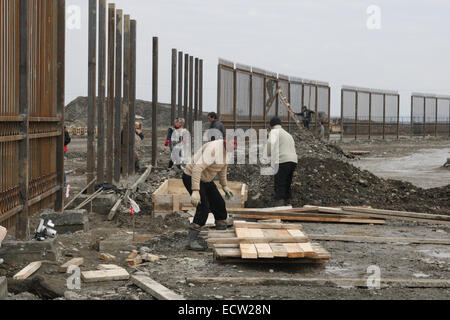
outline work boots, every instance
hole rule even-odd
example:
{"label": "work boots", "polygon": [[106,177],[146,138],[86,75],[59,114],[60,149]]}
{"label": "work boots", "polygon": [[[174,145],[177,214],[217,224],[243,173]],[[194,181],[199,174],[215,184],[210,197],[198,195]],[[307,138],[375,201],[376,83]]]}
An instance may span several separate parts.
{"label": "work boots", "polygon": [[201,251],[205,251],[208,249],[201,242],[200,244],[199,236],[201,228],[200,226],[193,224],[189,229],[187,250]]}
{"label": "work boots", "polygon": [[228,224],[227,220],[216,220],[215,225],[215,229],[221,231],[227,230]]}

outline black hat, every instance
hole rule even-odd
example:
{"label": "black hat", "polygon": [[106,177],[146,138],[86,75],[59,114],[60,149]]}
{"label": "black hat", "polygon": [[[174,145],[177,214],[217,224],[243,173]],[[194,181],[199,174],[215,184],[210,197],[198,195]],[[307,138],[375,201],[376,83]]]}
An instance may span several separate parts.
{"label": "black hat", "polygon": [[282,125],[282,124],[281,120],[277,117],[273,117],[275,118],[272,118],[270,122],[270,126],[273,127],[278,125]]}

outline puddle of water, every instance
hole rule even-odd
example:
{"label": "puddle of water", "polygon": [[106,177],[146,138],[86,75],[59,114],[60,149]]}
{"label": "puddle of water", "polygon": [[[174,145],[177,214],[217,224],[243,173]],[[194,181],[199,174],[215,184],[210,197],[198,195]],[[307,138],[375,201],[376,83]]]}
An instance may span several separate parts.
{"label": "puddle of water", "polygon": [[418,152],[408,156],[395,158],[366,158],[355,162],[356,166],[364,170],[368,170],[379,177],[407,181],[421,188],[433,188],[447,186],[450,182],[450,171],[442,168],[447,158],[450,158],[450,148],[442,149],[427,149],[419,150]]}

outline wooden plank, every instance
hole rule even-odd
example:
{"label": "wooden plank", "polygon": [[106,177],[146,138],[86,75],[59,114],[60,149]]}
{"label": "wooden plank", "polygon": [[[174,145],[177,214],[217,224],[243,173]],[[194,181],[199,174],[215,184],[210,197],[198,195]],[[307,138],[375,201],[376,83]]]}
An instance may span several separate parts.
{"label": "wooden plank", "polygon": [[33,274],[38,270],[39,270],[42,264],[41,260],[37,262],[33,262],[31,263],[15,275],[14,274],[13,279],[18,280],[25,280]]}
{"label": "wooden plank", "polygon": [[250,237],[249,233],[249,229],[245,228],[237,228],[235,229],[236,237],[239,238],[248,238]]}
{"label": "wooden plank", "polygon": [[317,258],[318,256],[312,246],[311,243],[298,243],[297,245],[301,248],[304,253],[304,256],[307,258]]}
{"label": "wooden plank", "polygon": [[131,281],[137,286],[154,297],[159,300],[175,300],[177,301],[186,299],[183,296],[179,295],[152,279],[148,277],[144,276],[135,276],[137,275],[131,277]]}
{"label": "wooden plank", "polygon": [[101,264],[99,265],[98,265],[97,269],[100,270],[109,270],[124,269],[121,267],[116,265],[110,264]]}
{"label": "wooden plank", "polygon": [[[279,229],[275,230],[274,231],[278,238],[286,238],[293,237],[289,231],[287,230],[277,230]],[[300,236],[301,237],[305,237],[305,236],[302,232]],[[300,232],[302,231],[296,230]]]}
{"label": "wooden plank", "polygon": [[450,245],[450,239],[435,239],[417,238],[395,237],[381,237],[359,236],[337,235],[309,235],[309,238],[313,240],[331,241],[354,242],[377,243],[403,243],[426,244]]}
{"label": "wooden plank", "polygon": [[286,258],[288,257],[288,253],[286,248],[283,244],[279,243],[273,243],[269,244],[272,250],[274,258]]}
{"label": "wooden plank", "polygon": [[66,273],[69,267],[72,266],[78,267],[84,263],[84,258],[74,258],[64,264],[60,266],[60,270],[58,270],[62,273]]}
{"label": "wooden plank", "polygon": [[284,247],[285,247],[288,254],[288,258],[304,258],[305,256],[304,252],[303,251],[298,245],[298,243],[283,243]]}
{"label": "wooden plank", "polygon": [[369,213],[357,212],[349,211],[345,211],[345,214],[351,215],[355,215],[368,218],[383,219],[389,220],[404,221],[418,222],[432,224],[450,225],[450,221],[438,220],[426,219],[409,217],[397,216],[382,214]]}
{"label": "wooden plank", "polygon": [[[204,277],[191,277],[186,279],[187,283],[191,283],[197,285],[257,285],[259,286],[264,285],[268,286],[273,285],[299,286],[297,285],[316,287],[320,287],[324,286],[328,287],[345,286],[350,287],[354,286],[356,287],[367,288],[367,279],[330,278],[281,278],[259,277],[247,277],[243,278],[221,277],[212,278]],[[403,288],[450,288],[450,279],[396,279],[382,278],[380,284],[382,288],[390,287]]]}
{"label": "wooden plank", "polygon": [[356,224],[385,224],[385,220],[369,219],[359,218],[355,218],[347,217],[349,218],[329,217],[325,217],[303,216],[272,216],[254,215],[240,214],[234,218],[256,219],[261,220],[276,218],[284,221],[298,221],[307,222],[330,223],[335,223]]}
{"label": "wooden plank", "polygon": [[305,234],[299,230],[295,229],[289,229],[287,230],[289,234],[293,237],[300,237],[305,236]]}
{"label": "wooden plank", "polygon": [[274,254],[272,250],[270,245],[266,243],[262,244],[255,244],[255,248],[256,248],[258,254],[258,258],[263,258],[272,259],[274,258]]}
{"label": "wooden plank", "polygon": [[252,229],[250,228],[261,229],[296,229],[301,230],[303,225],[299,224],[292,224],[272,223],[261,223],[263,222],[255,223],[243,221],[234,221],[234,224],[235,228],[247,228]]}
{"label": "wooden plank", "polygon": [[254,238],[258,238],[263,239],[265,237],[261,229],[256,229],[250,228],[252,229],[247,229],[248,235],[249,237]]}
{"label": "wooden plank", "polygon": [[404,217],[408,217],[425,219],[436,220],[450,221],[450,216],[419,213],[408,212],[400,211],[385,210],[375,209],[370,209],[354,207],[343,207],[341,208],[345,211],[343,212],[348,211],[362,213],[370,213],[388,215]]}
{"label": "wooden plank", "polygon": [[256,248],[254,244],[251,244],[241,243],[240,246],[241,255],[242,259],[257,259],[258,257],[258,253]]}
{"label": "wooden plank", "polygon": [[239,238],[215,238],[207,239],[207,242],[211,244],[245,244],[268,243],[305,243],[310,241],[307,237],[285,237],[287,238],[282,237],[268,238],[267,237],[263,238]]}
{"label": "wooden plank", "polygon": [[82,272],[81,275],[84,282],[89,283],[99,282],[112,281],[118,281],[129,280],[130,276],[128,272],[125,269],[121,268],[120,269],[104,270],[90,271]]}

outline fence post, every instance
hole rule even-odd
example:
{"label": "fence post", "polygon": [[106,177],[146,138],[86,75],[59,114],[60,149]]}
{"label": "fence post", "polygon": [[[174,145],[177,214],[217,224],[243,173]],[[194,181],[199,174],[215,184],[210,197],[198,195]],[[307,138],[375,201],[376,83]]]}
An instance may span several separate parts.
{"label": "fence post", "polygon": [[124,47],[123,76],[123,100],[122,117],[123,125],[121,134],[122,138],[121,156],[122,162],[122,177],[128,177],[129,163],[129,134],[130,112],[130,62],[131,64],[130,55],[130,15],[124,15],[124,41],[123,45]]}
{"label": "fence post", "polygon": [[116,183],[120,183],[121,173],[121,125],[122,103],[122,55],[123,25],[123,10],[116,10],[116,63],[115,78],[115,99],[114,122],[114,179]]}
{"label": "fence post", "polygon": [[57,19],[57,71],[57,114],[59,119],[58,126],[58,130],[62,133],[57,139],[57,147],[56,151],[57,155],[57,181],[60,188],[56,195],[55,208],[55,212],[62,213],[64,205],[64,139],[65,135],[64,130],[65,109],[64,111],[65,95],[65,27],[65,0],[60,0],[56,2],[57,4],[57,10],[58,14]]}
{"label": "fence post", "polygon": [[106,165],[106,182],[112,184],[113,180],[114,157],[113,153],[114,147],[114,100],[114,74],[115,56],[114,52],[115,46],[115,4],[109,4],[108,15],[108,90],[107,135],[106,153],[107,157]]}
{"label": "fence post", "polygon": [[411,117],[410,128],[411,132],[410,133],[412,138],[414,135],[414,112],[413,108],[414,102],[414,97],[415,96],[411,95]]}
{"label": "fence post", "polygon": [[199,99],[199,59],[197,58],[195,58],[195,71],[194,90],[194,120],[196,121],[198,120],[199,110],[199,105],[198,107]]}
{"label": "fence post", "polygon": [[435,121],[435,137],[437,137],[437,126],[438,120],[437,122],[438,118],[438,99],[436,96],[436,105],[434,106],[436,106],[435,110],[436,108]]}
{"label": "fence post", "polygon": [[204,60],[200,59],[199,64],[199,120],[202,121],[203,117],[203,80],[203,61]]}
{"label": "fence post", "polygon": [[17,216],[15,235],[17,241],[26,241],[29,237],[28,199],[29,179],[28,155],[29,143],[29,138],[28,134],[29,126],[29,119],[30,89],[29,83],[30,71],[30,67],[29,60],[30,56],[29,49],[30,30],[29,25],[29,0],[20,0],[19,5],[19,35],[20,39],[19,84],[19,112],[23,119],[20,125],[20,132],[23,138],[19,143],[19,176],[20,200],[23,207]]}
{"label": "fence post", "polygon": [[328,86],[328,140],[330,140],[331,136],[331,124],[330,126],[331,120],[331,87]]}
{"label": "fence post", "polygon": [[193,56],[189,56],[189,108],[188,123],[189,131],[192,135],[193,129],[193,113],[194,93],[194,58]]}
{"label": "fence post", "polygon": [[344,134],[344,91],[345,90],[341,89],[341,141],[343,140]]}
{"label": "fence post", "polygon": [[104,116],[106,88],[105,84],[106,68],[106,0],[99,0],[99,22],[98,63],[98,104],[97,115],[98,119],[97,124],[98,131],[97,142],[97,183],[104,183],[105,148]]}
{"label": "fence post", "polygon": [[372,92],[370,92],[369,95],[369,115],[368,132],[368,136],[369,140],[371,139],[371,135],[372,115]]}
{"label": "fence post", "polygon": [[129,104],[130,108],[129,117],[129,148],[128,153],[129,161],[129,168],[128,172],[130,176],[135,174],[135,141],[136,133],[135,135],[136,105],[136,33],[137,31],[136,20],[131,20],[130,23],[130,76],[129,99]]}
{"label": "fence post", "polygon": [[178,113],[177,113],[179,118],[183,117],[183,52],[180,51],[178,54]]}
{"label": "fence post", "polygon": [[217,111],[218,117],[221,117],[221,93],[222,89],[221,87],[222,83],[221,78],[221,69],[222,71],[220,64],[218,65],[218,69],[217,76],[218,74],[217,83],[217,89],[218,87],[217,94]]}
{"label": "fence post", "polygon": [[172,49],[171,80],[171,110],[170,125],[172,125],[173,124],[176,117],[177,91],[177,49]]}
{"label": "fence post", "polygon": [[188,108],[189,100],[189,54],[185,54],[185,66],[184,85],[184,114],[183,116],[186,122],[186,128],[189,130]]}
{"label": "fence post", "polygon": [[[96,63],[97,17],[97,0],[89,0],[89,44],[88,55],[89,62],[88,69],[88,95],[89,99],[88,110],[88,143],[87,148],[88,152],[87,159],[87,181],[88,185],[94,178],[95,162],[95,150],[94,146],[95,134],[96,94],[95,81],[96,83]],[[94,187],[93,185],[88,188],[88,194],[94,194]]]}
{"label": "fence post", "polygon": [[386,119],[386,94],[383,94],[383,140],[385,139],[385,135]]}
{"label": "fence post", "polygon": [[400,130],[400,95],[398,95],[397,98],[398,107],[397,114],[397,140],[399,140]]}
{"label": "fence post", "polygon": [[158,43],[158,37],[153,37],[153,57],[152,66],[153,64],[152,73],[152,79],[153,77],[152,86],[152,145],[152,165],[156,168],[158,157],[157,149],[158,137],[158,132],[157,128],[158,128],[157,122],[158,112],[158,57],[159,50]]}
{"label": "fence post", "polygon": [[238,103],[237,94],[237,70],[234,66],[233,73],[233,112],[234,126],[234,130],[238,129],[237,128],[237,101]]}
{"label": "fence post", "polygon": [[424,112],[423,131],[423,135],[424,139],[426,136],[426,97],[423,98],[424,102],[423,106]]}
{"label": "fence post", "polygon": [[355,134],[355,140],[357,140],[358,134],[358,91],[354,91],[355,93],[355,128],[354,126]]}
{"label": "fence post", "polygon": [[253,72],[251,72],[250,75],[250,85],[249,100],[250,118],[250,128],[253,128]]}

